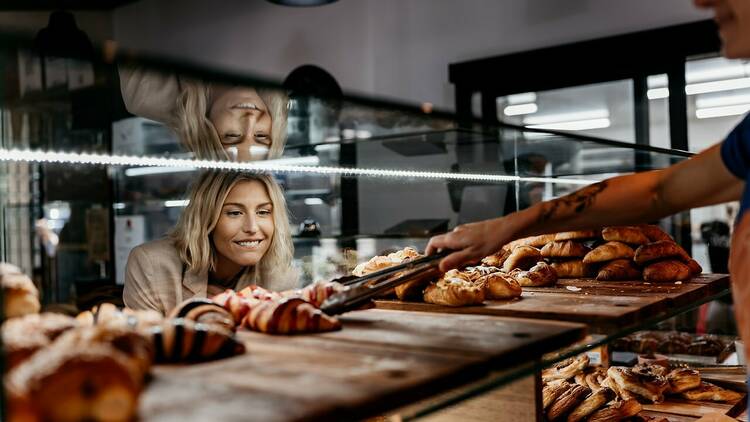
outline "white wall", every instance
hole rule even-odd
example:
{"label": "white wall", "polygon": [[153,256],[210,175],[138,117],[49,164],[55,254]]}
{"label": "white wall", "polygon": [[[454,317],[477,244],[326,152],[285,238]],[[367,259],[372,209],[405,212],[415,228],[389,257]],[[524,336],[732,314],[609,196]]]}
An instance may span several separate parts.
{"label": "white wall", "polygon": [[707,18],[708,14],[695,10],[690,0],[344,0],[323,7],[295,9],[271,4],[263,0],[223,0],[219,2],[200,0],[142,0],[114,11],[114,36],[122,46],[191,60],[229,70],[246,72],[250,71],[281,79],[298,65],[310,63],[324,67],[332,73],[347,91],[417,102],[428,101],[442,108],[453,109],[453,88],[448,82],[447,68],[449,63],[675,24]]}

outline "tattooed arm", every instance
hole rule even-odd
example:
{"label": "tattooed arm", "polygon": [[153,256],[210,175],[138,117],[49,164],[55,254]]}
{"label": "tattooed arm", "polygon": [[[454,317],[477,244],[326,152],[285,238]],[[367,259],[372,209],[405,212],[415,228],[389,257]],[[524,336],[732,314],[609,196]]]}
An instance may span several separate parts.
{"label": "tattooed arm", "polygon": [[457,226],[452,232],[434,237],[430,241],[427,248],[427,254],[442,248],[457,250],[441,262],[441,269],[445,270],[478,260],[496,251],[508,241],[525,236],[562,231],[601,227],[607,225],[631,224],[652,221],[688,209],[739,199],[744,184],[726,169],[720,155],[720,146],[717,145],[687,160],[665,169],[617,177],[594,184],[566,196],[537,204],[527,209],[500,218]]}

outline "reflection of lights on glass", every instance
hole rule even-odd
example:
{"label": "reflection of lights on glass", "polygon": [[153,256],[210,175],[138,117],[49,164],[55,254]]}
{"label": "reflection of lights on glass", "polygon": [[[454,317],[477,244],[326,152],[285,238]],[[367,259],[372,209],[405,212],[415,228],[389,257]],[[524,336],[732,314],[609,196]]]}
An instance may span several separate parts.
{"label": "reflection of lights on glass", "polygon": [[535,113],[538,109],[537,104],[533,103],[522,104],[512,105],[506,106],[503,111],[506,116],[511,116],[529,114]]}
{"label": "reflection of lights on glass", "polygon": [[713,118],[740,115],[747,113],[750,109],[750,104],[740,104],[736,105],[724,106],[718,107],[702,108],[696,109],[696,117],[699,119]]}
{"label": "reflection of lights on glass", "polygon": [[120,210],[124,209],[126,208],[126,204],[124,203],[113,203],[113,209]]}
{"label": "reflection of lights on glass", "polygon": [[185,207],[189,204],[189,200],[166,200],[168,201],[164,201],[164,206],[167,207]]}
{"label": "reflection of lights on glass", "polygon": [[352,129],[344,129],[341,131],[341,135],[343,139],[350,139],[355,138],[356,135],[356,131]]}
{"label": "reflection of lights on glass", "polygon": [[356,133],[356,137],[360,139],[367,139],[372,137],[372,133],[370,131],[364,130],[357,130]]}
{"label": "reflection of lights on glass", "polygon": [[257,145],[253,145],[249,147],[249,155],[251,160],[261,160],[267,158],[270,150],[267,146]]}
{"label": "reflection of lights on glass", "polygon": [[66,163],[73,164],[116,166],[144,166],[144,169],[161,168],[177,168],[183,171],[192,171],[197,168],[231,171],[267,172],[283,174],[341,175],[347,177],[375,177],[444,180],[480,181],[494,183],[525,181],[577,185],[588,185],[601,179],[571,179],[528,177],[497,174],[463,173],[366,168],[357,168],[311,165],[289,164],[294,160],[316,160],[318,157],[304,157],[253,162],[235,162],[166,158],[80,153],[49,152],[11,149],[0,149],[0,162]]}
{"label": "reflection of lights on glass", "polygon": [[49,212],[49,218],[52,219],[59,219],[60,217],[60,213],[59,209],[55,208],[51,208]]}
{"label": "reflection of lights on glass", "polygon": [[153,167],[131,168],[124,171],[125,176],[130,177],[143,176],[147,175],[160,174],[165,174],[181,172],[189,172],[197,170],[195,167],[158,167]]}
{"label": "reflection of lights on glass", "polygon": [[324,201],[320,198],[313,197],[311,198],[305,198],[304,201],[305,205],[320,205],[324,204]]}
{"label": "reflection of lights on glass", "polygon": [[235,146],[224,147],[229,159],[232,161],[238,161],[238,148]]}
{"label": "reflection of lights on glass", "polygon": [[432,113],[433,109],[433,104],[429,102],[423,102],[420,107],[422,111],[422,112],[427,114]]}

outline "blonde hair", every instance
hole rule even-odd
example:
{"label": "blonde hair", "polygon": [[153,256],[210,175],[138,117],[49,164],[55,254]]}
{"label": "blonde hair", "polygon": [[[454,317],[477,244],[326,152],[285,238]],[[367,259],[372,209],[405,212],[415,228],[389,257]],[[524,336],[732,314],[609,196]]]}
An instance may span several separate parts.
{"label": "blonde hair", "polygon": [[230,192],[239,182],[258,181],[264,185],[273,205],[272,213],[275,229],[269,248],[256,266],[246,268],[238,283],[238,288],[250,284],[257,284],[267,287],[291,288],[296,286],[296,275],[292,267],[293,247],[286,203],[281,189],[271,175],[239,172],[206,171],[196,182],[191,189],[189,203],[181,215],[177,224],[169,234],[188,270],[199,273],[215,270],[216,253],[210,237],[218,222],[223,204]]}
{"label": "blonde hair", "polygon": [[[176,124],[176,129],[181,140],[187,149],[193,152],[197,159],[216,160],[230,160],[229,156],[224,149],[218,131],[208,117],[211,104],[210,101],[212,88],[210,83],[187,79],[181,79],[181,92],[177,100],[176,111],[177,115]],[[267,158],[271,159],[280,157],[283,152],[287,137],[288,103],[288,96],[283,91],[266,88],[260,88],[256,91],[265,104],[272,121],[270,150]]]}

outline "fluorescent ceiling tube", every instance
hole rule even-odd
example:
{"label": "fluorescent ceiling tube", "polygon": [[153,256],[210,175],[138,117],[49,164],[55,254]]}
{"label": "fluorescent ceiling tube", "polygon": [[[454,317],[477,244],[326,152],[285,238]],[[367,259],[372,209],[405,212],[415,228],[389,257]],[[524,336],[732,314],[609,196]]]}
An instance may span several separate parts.
{"label": "fluorescent ceiling tube", "polygon": [[605,128],[609,127],[612,124],[608,118],[602,118],[598,119],[591,119],[563,122],[529,125],[526,127],[537,129],[562,130],[585,130]]}
{"label": "fluorescent ceiling tube", "polygon": [[533,125],[568,122],[582,120],[609,118],[609,113],[607,109],[596,109],[594,110],[588,110],[576,112],[553,114],[547,114],[531,116],[524,118],[524,124],[529,125]]}
{"label": "fluorescent ceiling tube", "polygon": [[686,87],[686,95],[693,95],[705,93],[750,88],[750,78],[738,78],[736,79],[732,79],[707,82],[692,84],[688,84]]}
{"label": "fluorescent ceiling tube", "polygon": [[750,104],[750,94],[742,94],[740,95],[725,95],[709,97],[702,96],[696,99],[696,108],[698,109],[743,104]]}
{"label": "fluorescent ceiling tube", "polygon": [[504,108],[503,112],[506,116],[510,116],[530,114],[537,112],[538,108],[535,103],[528,103],[524,104],[510,105]]}
{"label": "fluorescent ceiling tube", "polygon": [[725,106],[721,107],[701,108],[696,110],[696,118],[701,119],[732,116],[744,114],[750,110],[750,104],[739,104],[737,105]]}
{"label": "fluorescent ceiling tube", "polygon": [[164,201],[164,206],[167,207],[185,207],[189,204],[189,200],[166,200],[168,201]]}
{"label": "fluorescent ceiling tube", "polygon": [[[523,93],[508,95],[505,99],[506,103],[511,105],[529,103],[533,103],[537,100],[537,96],[535,92],[526,92],[528,93]],[[498,100],[502,99],[501,96]]]}
{"label": "fluorescent ceiling tube", "polygon": [[652,89],[648,89],[647,94],[648,99],[651,100],[665,98],[669,97],[669,89],[667,88],[654,88]]}

